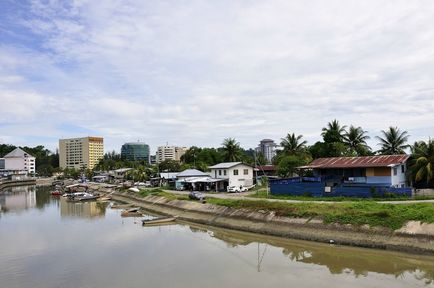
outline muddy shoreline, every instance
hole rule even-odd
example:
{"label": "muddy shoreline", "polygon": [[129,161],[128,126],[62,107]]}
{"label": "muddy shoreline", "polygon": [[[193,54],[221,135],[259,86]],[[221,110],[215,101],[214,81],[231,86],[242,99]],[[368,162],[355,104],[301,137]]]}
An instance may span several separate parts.
{"label": "muddy shoreline", "polygon": [[431,230],[434,225],[424,230],[416,232],[404,228],[394,231],[386,228],[361,226],[357,227],[351,225],[325,224],[320,220],[283,217],[276,216],[273,212],[260,211],[256,212],[245,210],[181,200],[170,200],[166,198],[157,196],[137,197],[127,192],[116,192],[111,195],[114,200],[130,203],[155,213],[166,215],[177,215],[180,220],[230,229],[267,235],[326,243],[332,242],[336,244],[388,250],[427,255],[434,255],[434,235]]}

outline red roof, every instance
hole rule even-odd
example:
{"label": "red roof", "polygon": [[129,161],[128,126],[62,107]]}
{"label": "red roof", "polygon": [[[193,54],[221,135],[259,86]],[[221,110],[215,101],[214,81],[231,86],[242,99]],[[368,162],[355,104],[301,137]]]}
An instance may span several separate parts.
{"label": "red roof", "polygon": [[276,167],[273,165],[264,165],[262,166],[256,166],[256,169],[259,171],[276,171]]}
{"label": "red roof", "polygon": [[380,167],[388,167],[397,165],[406,162],[410,155],[382,155],[380,156],[374,156],[352,157],[342,157],[320,158],[316,159],[306,166],[298,167],[301,168],[321,169],[334,168],[357,168]]}

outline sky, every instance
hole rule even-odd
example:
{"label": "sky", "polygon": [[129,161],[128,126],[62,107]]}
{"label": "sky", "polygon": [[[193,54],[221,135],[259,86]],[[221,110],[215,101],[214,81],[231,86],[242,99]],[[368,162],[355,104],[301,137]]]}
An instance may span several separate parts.
{"label": "sky", "polygon": [[345,125],[361,126],[371,137],[369,143],[375,151],[378,147],[375,137],[392,125],[409,132],[411,142],[434,137],[434,1],[329,0],[211,1],[76,0],[72,1],[41,0],[0,0],[0,142],[21,146],[43,145],[52,150],[57,148],[59,138],[103,136],[106,151],[119,150],[123,143],[140,140],[149,144],[152,151],[164,144],[182,146],[219,147],[225,138],[235,138],[245,149],[256,147],[262,138],[271,138],[277,142],[288,133],[302,134],[310,145],[321,139],[321,128],[334,119]]}

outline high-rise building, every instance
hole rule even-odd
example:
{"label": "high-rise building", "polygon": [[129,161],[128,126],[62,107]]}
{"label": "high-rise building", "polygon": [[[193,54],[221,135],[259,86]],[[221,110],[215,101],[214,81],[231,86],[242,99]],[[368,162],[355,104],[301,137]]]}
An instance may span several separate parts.
{"label": "high-rise building", "polygon": [[2,158],[0,160],[0,170],[3,172],[9,172],[15,174],[34,174],[36,171],[36,161],[34,157],[20,148],[16,148],[11,152],[7,154]]}
{"label": "high-rise building", "polygon": [[98,162],[104,157],[104,152],[103,137],[84,137],[82,138],[60,139],[59,142],[59,166],[64,169],[66,168],[85,169],[93,169]]}
{"label": "high-rise building", "polygon": [[149,160],[150,152],[149,145],[144,143],[138,142],[134,142],[130,143],[126,143],[122,145],[121,150],[121,158],[129,161],[145,161],[149,164],[150,158]]}
{"label": "high-rise building", "polygon": [[166,160],[171,160],[180,161],[182,155],[184,155],[188,148],[186,147],[166,146],[159,146],[157,150],[156,155],[156,159],[157,163],[160,163]]}
{"label": "high-rise building", "polygon": [[275,149],[277,146],[273,140],[269,139],[264,139],[262,140],[261,140],[259,145],[256,150],[258,151],[256,152],[262,153],[264,157],[267,161],[267,163],[271,163],[273,161],[272,160],[276,154],[276,150]]}

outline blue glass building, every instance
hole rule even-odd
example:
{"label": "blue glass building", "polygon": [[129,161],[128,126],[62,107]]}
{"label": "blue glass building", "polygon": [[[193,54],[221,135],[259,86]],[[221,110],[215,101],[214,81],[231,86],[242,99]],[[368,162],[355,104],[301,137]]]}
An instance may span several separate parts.
{"label": "blue glass building", "polygon": [[144,143],[138,142],[135,142],[131,143],[125,143],[121,148],[121,158],[129,161],[145,161],[149,164],[149,160],[150,152],[149,145]]}

